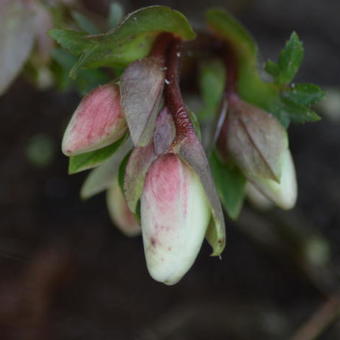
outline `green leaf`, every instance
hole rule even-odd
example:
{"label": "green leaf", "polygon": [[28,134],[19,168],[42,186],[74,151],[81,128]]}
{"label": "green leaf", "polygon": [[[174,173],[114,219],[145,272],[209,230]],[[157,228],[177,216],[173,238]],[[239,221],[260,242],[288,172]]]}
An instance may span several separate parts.
{"label": "green leaf", "polygon": [[108,146],[98,150],[81,154],[79,155],[70,157],[69,162],[69,168],[68,170],[69,174],[72,174],[80,172],[84,170],[90,169],[95,167],[99,165],[107,159],[114,153],[115,153],[122,144],[125,139],[125,136],[116,142]]}
{"label": "green leaf", "polygon": [[78,78],[74,80],[69,77],[69,73],[72,67],[76,63],[77,57],[73,56],[66,51],[59,48],[55,48],[52,52],[52,59],[59,65],[55,71],[59,87],[63,90],[73,87],[75,87],[81,94],[85,94],[98,86],[106,83],[110,81],[110,77],[100,70],[81,70],[79,73]]}
{"label": "green leaf", "polygon": [[214,180],[223,206],[227,212],[230,218],[234,220],[237,219],[243,204],[245,196],[245,190],[246,180],[239,169],[234,165],[230,163],[222,163],[214,151],[210,157],[210,164]]}
{"label": "green leaf", "polygon": [[81,30],[82,30],[90,34],[96,34],[100,33],[100,32],[97,26],[86,17],[80,13],[75,11],[74,11],[71,13],[73,18]]}
{"label": "green leaf", "polygon": [[79,32],[70,30],[60,29],[52,29],[47,33],[55,40],[64,48],[69,51],[72,55],[78,56],[85,52],[87,48],[93,47],[93,42],[87,37],[87,33],[83,32]]}
{"label": "green leaf", "polygon": [[286,98],[282,98],[282,110],[287,113],[288,113],[290,120],[296,123],[301,123],[317,121],[321,119],[317,114],[308,107],[300,104],[295,103]]}
{"label": "green leaf", "polygon": [[203,101],[203,107],[198,116],[202,119],[207,119],[212,118],[215,116],[220,104],[224,89],[225,85],[226,78],[225,76],[226,72],[223,63],[219,60],[214,59],[202,63],[200,66],[199,81],[200,91]]}
{"label": "green leaf", "polygon": [[243,50],[243,52],[249,56],[256,57],[257,47],[253,39],[250,34],[239,21],[236,20],[231,14],[226,11],[222,9],[214,8],[216,9],[211,9],[206,12],[206,18],[209,25],[213,30],[223,36],[227,39],[233,44],[241,45],[238,47]]}
{"label": "green leaf", "polygon": [[265,71],[269,74],[275,79],[279,74],[279,65],[274,62],[270,60],[268,60],[265,65]]}
{"label": "green leaf", "polygon": [[118,175],[121,164],[125,157],[133,146],[129,138],[114,154],[99,166],[90,172],[83,184],[81,190],[80,195],[82,199],[87,199],[107,189],[111,186]]}
{"label": "green leaf", "polygon": [[162,6],[150,6],[136,11],[127,16],[123,22],[113,30],[103,34],[87,36],[87,34],[65,30],[54,30],[50,31],[50,35],[73,54],[78,55],[82,55],[80,61],[73,70],[73,76],[80,67],[125,66],[136,60],[144,57],[149,54],[154,41],[159,33],[166,32],[172,33],[184,40],[192,40],[196,36],[187,20],[183,14],[168,7]]}
{"label": "green leaf", "polygon": [[301,65],[303,58],[304,54],[304,50],[303,45],[295,31],[293,32],[290,37],[285,46],[280,53],[278,62],[277,64],[271,61],[268,61],[265,67],[265,69],[268,73],[272,75],[275,81],[278,85],[282,85],[289,84],[294,78],[297,72]]}
{"label": "green leaf", "polygon": [[189,117],[190,119],[194,128],[196,134],[199,140],[201,140],[202,136],[201,137],[201,132],[200,123],[195,113],[189,110],[188,109]]}
{"label": "green leaf", "polygon": [[314,104],[318,102],[324,97],[325,93],[319,86],[313,84],[305,83],[301,83],[293,86],[289,90],[282,93],[282,96],[290,101],[295,103],[297,104],[309,106]]}

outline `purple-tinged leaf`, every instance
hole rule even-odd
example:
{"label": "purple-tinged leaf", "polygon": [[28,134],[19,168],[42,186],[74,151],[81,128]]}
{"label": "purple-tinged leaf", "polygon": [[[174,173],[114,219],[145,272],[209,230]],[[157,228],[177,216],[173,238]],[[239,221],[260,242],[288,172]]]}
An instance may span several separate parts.
{"label": "purple-tinged leaf", "polygon": [[183,139],[178,147],[178,153],[180,157],[192,167],[199,177],[205,190],[209,203],[211,207],[213,220],[209,227],[206,237],[213,250],[212,256],[217,256],[221,254],[225,246],[226,235],[225,234],[225,225],[223,213],[220,201],[212,177],[208,161],[203,148],[197,137],[192,132],[192,134]]}
{"label": "purple-tinged leaf", "polygon": [[62,150],[65,155],[72,156],[96,150],[112,144],[123,136],[127,128],[125,120],[121,110],[119,87],[114,84],[106,84],[95,89],[82,99],[82,100],[72,117],[65,132],[62,144]]}
{"label": "purple-tinged leaf", "polygon": [[172,143],[176,135],[176,131],[173,119],[169,112],[169,110],[165,107],[160,113],[157,118],[156,123],[155,131],[153,136],[154,150],[157,155],[164,153],[168,150]]}
{"label": "purple-tinged leaf", "polygon": [[272,179],[279,182],[281,176],[282,158],[283,152],[288,148],[288,142],[286,130],[282,126],[275,117],[259,108],[244,102],[237,98],[232,98],[229,103],[229,111],[226,119],[227,129],[224,131],[225,135],[220,137],[225,139],[227,150],[232,156],[240,168],[246,176],[253,176]]}
{"label": "purple-tinged leaf", "polygon": [[130,64],[123,73],[120,84],[121,92],[121,101],[122,107],[130,132],[132,140],[136,146],[146,146],[151,140],[155,125],[156,118],[161,106],[165,75],[162,62],[159,58],[149,57]]}
{"label": "purple-tinged leaf", "polygon": [[1,67],[0,78],[0,94],[4,93],[7,88],[14,79],[17,76],[29,55],[32,48],[35,35],[35,18],[32,3],[28,1],[20,0],[0,0],[0,21],[1,25],[0,34],[0,63]]}
{"label": "purple-tinged leaf", "polygon": [[142,147],[136,147],[131,154],[129,158],[128,163],[125,170],[124,187],[124,193],[130,210],[134,213],[136,212],[137,204],[142,194],[144,186],[145,177],[149,168],[153,162],[157,157],[154,151],[153,144],[151,142],[148,146]]}

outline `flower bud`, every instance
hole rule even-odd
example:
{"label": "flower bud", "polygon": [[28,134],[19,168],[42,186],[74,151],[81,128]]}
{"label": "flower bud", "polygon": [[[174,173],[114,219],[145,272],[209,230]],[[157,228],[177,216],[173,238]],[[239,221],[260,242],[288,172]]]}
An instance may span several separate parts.
{"label": "flower bud", "polygon": [[235,95],[229,98],[229,107],[227,117],[223,125],[218,141],[218,145],[221,155],[225,157],[231,157],[246,177],[265,197],[284,209],[289,209],[294,206],[297,195],[297,189],[294,166],[288,146],[288,141],[287,132],[275,117],[259,108],[244,102]]}
{"label": "flower bud", "polygon": [[147,174],[141,199],[141,221],[145,255],[148,271],[155,280],[170,285],[177,283],[190,268],[197,256],[205,236],[210,219],[211,211],[206,195],[198,175],[188,166],[181,161],[176,154],[165,154],[156,160],[152,165]]}
{"label": "flower bud", "polygon": [[261,192],[268,198],[273,201],[276,205],[283,209],[291,209],[295,205],[297,197],[297,186],[295,170],[294,164],[292,158],[290,151],[286,149],[283,155],[282,160],[282,174],[279,183],[271,179],[261,178],[253,178],[251,181],[257,189]]}
{"label": "flower bud", "polygon": [[118,86],[110,83],[99,87],[90,92],[86,97],[84,97],[73,115],[68,125],[63,138],[62,145],[62,150],[65,155],[72,156],[102,148],[111,144],[121,138],[126,131],[127,127],[121,108],[120,101],[120,92]]}
{"label": "flower bud", "polygon": [[106,197],[108,210],[111,218],[114,223],[125,235],[130,236],[135,236],[141,233],[140,227],[135,217],[131,212],[128,207],[127,203],[119,185],[117,180],[115,180],[111,187],[107,191],[107,195]]}

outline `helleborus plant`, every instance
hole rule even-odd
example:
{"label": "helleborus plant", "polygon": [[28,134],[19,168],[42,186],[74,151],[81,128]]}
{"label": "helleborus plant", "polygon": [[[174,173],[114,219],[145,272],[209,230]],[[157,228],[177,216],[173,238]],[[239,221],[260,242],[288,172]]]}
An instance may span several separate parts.
{"label": "helleborus plant", "polygon": [[[279,62],[267,62],[266,70],[273,77],[271,82],[264,81],[258,68],[256,44],[245,29],[225,11],[211,10],[207,12],[208,32],[196,36],[186,18],[179,12],[164,6],[150,6],[131,13],[109,32],[97,34],[60,29],[51,30],[50,35],[77,59],[69,74],[72,78],[89,69],[110,68],[115,75],[119,75],[90,91],[81,101],[66,129],[62,145],[63,152],[70,157],[69,174],[93,168],[80,191],[84,199],[106,190],[108,208],[113,221],[122,232],[129,236],[142,234],[147,268],[151,276],[157,281],[170,285],[177,283],[190,269],[198,255],[204,239],[210,244],[213,256],[220,256],[225,246],[225,226],[222,205],[233,220],[238,216],[247,190],[251,196],[286,209],[295,205],[297,190],[294,166],[289,148],[287,128],[290,121],[305,121],[319,119],[309,107],[322,97],[322,92],[317,86],[309,84],[289,85],[302,62],[303,51],[302,44],[296,34],[292,35],[279,57]],[[199,71],[199,87],[204,101],[198,117],[186,107],[180,85],[181,75],[180,64],[189,55]],[[201,137],[200,124],[210,124],[217,122],[207,133]],[[201,138],[206,140],[207,151],[202,147]]]}

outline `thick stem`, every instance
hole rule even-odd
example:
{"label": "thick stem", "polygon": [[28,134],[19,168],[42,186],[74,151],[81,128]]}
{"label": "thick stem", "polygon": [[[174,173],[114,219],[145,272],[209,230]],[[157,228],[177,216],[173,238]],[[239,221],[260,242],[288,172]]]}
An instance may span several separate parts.
{"label": "thick stem", "polygon": [[181,92],[179,84],[179,67],[181,52],[181,41],[178,39],[174,39],[169,48],[168,54],[168,58],[166,63],[167,69],[166,77],[165,98],[166,105],[171,113],[175,122],[177,138],[182,138],[188,134],[188,133],[193,131],[193,127],[184,103]]}
{"label": "thick stem", "polygon": [[163,65],[166,61],[166,55],[170,45],[171,45],[172,40],[174,40],[174,36],[170,33],[161,33],[156,39],[154,43],[151,51],[149,55],[151,57],[153,57],[161,60]]}

